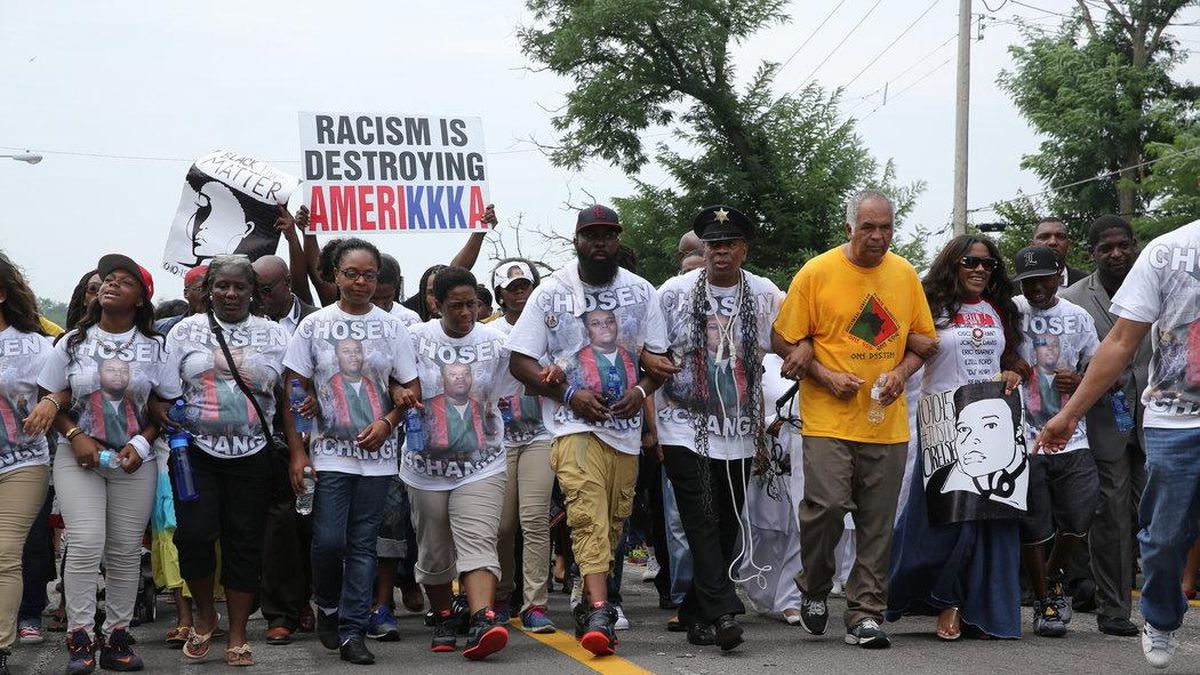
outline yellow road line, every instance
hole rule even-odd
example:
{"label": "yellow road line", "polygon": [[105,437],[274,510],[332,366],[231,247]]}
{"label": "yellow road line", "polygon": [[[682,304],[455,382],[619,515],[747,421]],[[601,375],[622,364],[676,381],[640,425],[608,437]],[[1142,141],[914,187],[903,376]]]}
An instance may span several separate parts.
{"label": "yellow road line", "polygon": [[573,659],[601,675],[652,675],[652,672],[616,655],[601,657],[597,657],[582,647],[571,633],[560,630],[549,634],[536,634],[521,630],[519,620],[515,618],[509,621],[514,630]]}
{"label": "yellow road line", "polygon": [[[1190,607],[1200,607],[1200,599],[1192,599],[1187,601]],[[1140,598],[1141,596],[1140,591],[1135,590],[1131,592],[1133,598]]]}

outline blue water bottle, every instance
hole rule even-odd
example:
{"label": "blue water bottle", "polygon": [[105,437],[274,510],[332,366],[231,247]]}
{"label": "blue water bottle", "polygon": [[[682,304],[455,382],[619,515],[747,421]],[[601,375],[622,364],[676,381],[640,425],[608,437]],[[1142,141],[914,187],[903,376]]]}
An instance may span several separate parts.
{"label": "blue water bottle", "polygon": [[1118,431],[1122,433],[1129,433],[1135,426],[1134,418],[1127,401],[1124,391],[1119,391],[1110,395],[1110,401]]}
{"label": "blue water bottle", "polygon": [[168,413],[168,418],[174,426],[170,431],[168,438],[170,452],[175,461],[173,476],[178,500],[188,502],[196,500],[199,496],[195,481],[194,473],[190,463],[189,453],[190,435],[183,427],[183,423],[186,417],[186,404],[181,400],[177,400]]}
{"label": "blue water bottle", "polygon": [[415,408],[410,408],[405,415],[405,441],[406,449],[410,452],[423,452],[425,448],[421,412]]}
{"label": "blue water bottle", "polygon": [[611,405],[622,398],[624,394],[624,387],[617,369],[615,365],[610,365],[607,370],[604,387],[604,394],[606,401]]}
{"label": "blue water bottle", "polygon": [[313,424],[312,419],[304,416],[299,413],[299,408],[307,397],[307,393],[298,379],[291,379],[289,387],[289,404],[296,432],[302,434],[311,432]]}

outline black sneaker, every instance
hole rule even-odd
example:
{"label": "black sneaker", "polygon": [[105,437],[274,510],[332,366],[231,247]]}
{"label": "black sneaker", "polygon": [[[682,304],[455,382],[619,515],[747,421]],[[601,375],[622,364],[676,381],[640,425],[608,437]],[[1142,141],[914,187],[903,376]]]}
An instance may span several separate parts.
{"label": "black sneaker", "polygon": [[722,651],[729,651],[740,645],[743,641],[743,628],[732,614],[727,614],[719,616],[714,623],[715,641],[720,647]]}
{"label": "black sneaker", "polygon": [[69,661],[65,673],[69,675],[86,675],[94,672],[96,668],[95,647],[91,637],[85,629],[78,629],[67,635],[67,644]]}
{"label": "black sneaker", "polygon": [[616,638],[615,634],[616,610],[607,602],[596,602],[588,609],[583,622],[580,644],[590,652],[597,656],[607,656],[615,653]]}
{"label": "black sneaker", "polygon": [[318,607],[316,613],[316,629],[317,635],[322,645],[327,649],[332,650],[339,649],[341,645],[338,634],[339,620],[339,615],[336,611],[331,614],[327,614],[323,608]]}
{"label": "black sneaker", "polygon": [[800,613],[800,624],[805,631],[813,635],[822,635],[826,632],[828,617],[827,601],[823,598],[819,599],[803,597]]}
{"label": "black sneaker", "polygon": [[143,670],[144,665],[142,658],[133,651],[131,636],[125,628],[119,628],[113,630],[101,649],[99,662],[102,669],[106,670],[123,672]]}
{"label": "black sneaker", "polygon": [[1048,594],[1053,601],[1064,626],[1069,624],[1073,616],[1072,603],[1065,594],[1061,571],[1050,575],[1048,579]]}
{"label": "black sneaker", "polygon": [[8,663],[8,659],[11,653],[9,649],[0,649],[0,675],[10,675],[10,672]]}
{"label": "black sneaker", "polygon": [[489,608],[478,610],[471,618],[468,641],[464,648],[463,655],[470,660],[480,660],[503,649],[507,645],[508,637],[508,631],[503,625],[499,625],[494,611]]}
{"label": "black sneaker", "polygon": [[864,619],[848,630],[845,639],[846,643],[868,649],[882,649],[890,647],[890,637],[879,627],[879,623],[873,618]]}
{"label": "black sneaker", "polygon": [[1033,627],[1036,634],[1043,637],[1064,637],[1067,632],[1067,627],[1060,614],[1053,596],[1049,596],[1034,603]]}
{"label": "black sneaker", "polygon": [[457,639],[453,624],[453,618],[451,610],[443,610],[435,615],[432,632],[431,650],[435,652],[453,652],[457,647]]}
{"label": "black sneaker", "polygon": [[375,663],[375,657],[369,650],[366,645],[364,639],[360,636],[356,636],[349,639],[339,647],[340,656],[341,660],[357,665],[370,665]]}
{"label": "black sneaker", "polygon": [[687,626],[687,643],[698,646],[711,646],[716,644],[713,626],[698,622],[694,622]]}
{"label": "black sneaker", "polygon": [[465,594],[461,594],[454,597],[451,607],[452,618],[451,624],[456,634],[463,636],[468,634],[470,622],[470,612],[468,600]]}
{"label": "black sneaker", "polygon": [[1140,629],[1132,622],[1128,618],[1097,615],[1097,624],[1100,632],[1109,635],[1125,637],[1135,637],[1139,635]]}

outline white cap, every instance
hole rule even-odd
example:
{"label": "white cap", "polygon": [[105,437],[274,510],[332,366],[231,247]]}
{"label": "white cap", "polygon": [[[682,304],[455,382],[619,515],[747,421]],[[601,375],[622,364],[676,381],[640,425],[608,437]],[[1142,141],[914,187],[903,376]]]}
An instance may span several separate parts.
{"label": "white cap", "polygon": [[532,284],[534,281],[533,273],[529,265],[524,262],[518,261],[509,261],[498,266],[493,273],[493,280],[492,284],[493,288],[506,288],[515,281],[521,279],[527,280]]}

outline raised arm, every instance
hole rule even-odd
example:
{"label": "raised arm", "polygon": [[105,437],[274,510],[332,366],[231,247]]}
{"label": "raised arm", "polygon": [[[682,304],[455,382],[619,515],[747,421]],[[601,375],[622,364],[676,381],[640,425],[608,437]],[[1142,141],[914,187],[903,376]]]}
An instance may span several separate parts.
{"label": "raised arm", "polygon": [[[469,270],[473,268],[481,251],[482,245],[488,231],[473,232],[462,248],[449,263],[450,266],[462,267]],[[488,205],[485,210],[482,221],[494,227],[499,223],[495,213],[494,205]]]}

